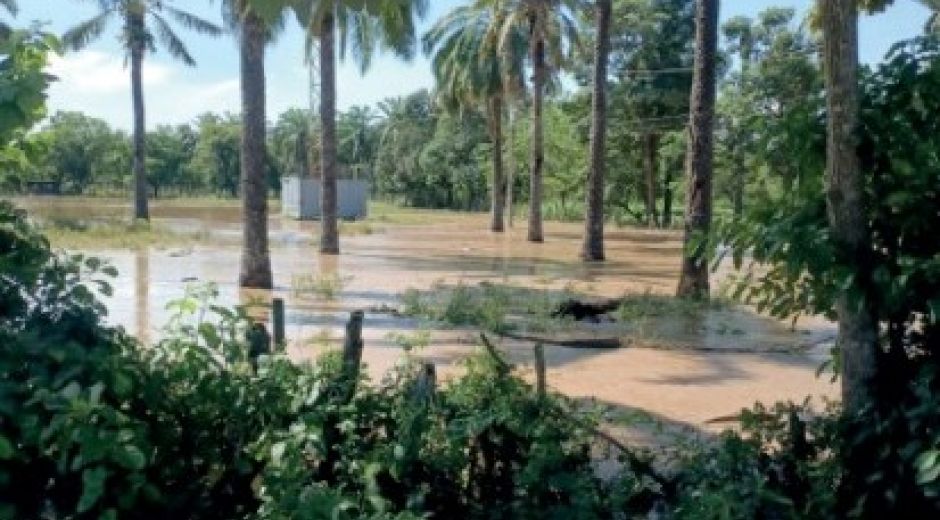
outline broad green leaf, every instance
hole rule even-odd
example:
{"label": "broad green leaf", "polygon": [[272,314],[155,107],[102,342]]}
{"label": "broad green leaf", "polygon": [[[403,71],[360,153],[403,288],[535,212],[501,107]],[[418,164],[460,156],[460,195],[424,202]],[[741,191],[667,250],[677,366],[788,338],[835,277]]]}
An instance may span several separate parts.
{"label": "broad green leaf", "polygon": [[88,468],[82,473],[82,493],[77,506],[77,512],[84,513],[90,510],[98,501],[104,492],[105,482],[108,476],[108,470],[102,467]]}

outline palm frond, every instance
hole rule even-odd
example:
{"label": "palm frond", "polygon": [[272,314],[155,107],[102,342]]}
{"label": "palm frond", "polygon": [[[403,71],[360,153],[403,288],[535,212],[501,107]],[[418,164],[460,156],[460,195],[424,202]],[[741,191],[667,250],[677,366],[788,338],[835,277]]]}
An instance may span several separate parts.
{"label": "palm frond", "polygon": [[67,31],[62,37],[62,42],[65,47],[77,51],[85,48],[90,43],[99,37],[104,31],[110,18],[114,14],[114,10],[110,9],[102,12],[92,18],[81,23],[77,26]]}
{"label": "palm frond", "polygon": [[187,29],[201,34],[216,37],[222,34],[222,28],[209,21],[166,4],[159,4],[161,8],[152,10],[152,14],[158,14],[157,11],[164,11],[177,23]]}
{"label": "palm frond", "polygon": [[189,66],[195,66],[196,63],[183,42],[175,33],[167,21],[161,16],[155,13],[151,13],[151,19],[153,20],[159,41],[166,47],[170,55]]}

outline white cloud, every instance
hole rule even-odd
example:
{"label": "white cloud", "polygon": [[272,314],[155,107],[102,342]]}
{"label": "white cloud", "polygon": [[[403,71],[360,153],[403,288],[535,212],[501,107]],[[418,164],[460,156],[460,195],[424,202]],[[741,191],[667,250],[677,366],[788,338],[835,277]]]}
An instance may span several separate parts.
{"label": "white cloud", "polygon": [[[59,78],[59,85],[73,92],[111,94],[129,90],[130,74],[123,57],[98,51],[88,50],[76,53],[53,57],[50,64],[50,73]],[[145,61],[143,71],[144,88],[166,84],[171,79],[172,71],[167,67],[158,63]]]}
{"label": "white cloud", "polygon": [[[59,110],[78,111],[106,120],[115,127],[130,130],[132,123],[130,76],[122,55],[90,50],[55,58],[51,61],[50,72],[59,78],[50,89],[49,106],[51,113]],[[143,78],[148,127],[150,129],[162,124],[178,124],[188,122],[200,114],[208,111],[219,112],[239,110],[239,83],[237,78],[209,78],[198,71],[151,59],[145,62]]]}

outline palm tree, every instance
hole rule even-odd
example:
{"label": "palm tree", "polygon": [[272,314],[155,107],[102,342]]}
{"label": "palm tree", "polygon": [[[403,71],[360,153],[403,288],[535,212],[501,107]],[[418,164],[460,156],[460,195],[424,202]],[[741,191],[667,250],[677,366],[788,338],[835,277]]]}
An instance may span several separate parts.
{"label": "palm tree", "polygon": [[718,0],[697,0],[695,16],[695,53],[692,90],[690,104],[691,113],[689,127],[689,139],[686,157],[687,179],[684,248],[682,268],[677,294],[681,297],[698,298],[707,298],[709,294],[708,264],[704,254],[705,248],[702,244],[702,236],[709,232],[712,210],[712,182],[713,160],[714,122],[716,94],[716,70],[718,39]]}
{"label": "palm tree", "polygon": [[264,55],[265,47],[283,25],[284,4],[276,1],[248,0],[222,0],[223,16],[231,30],[238,35],[240,50],[242,117],[241,148],[241,172],[243,224],[243,240],[239,283],[241,287],[272,289],[273,283],[268,242],[268,218],[266,166],[266,105]]}
{"label": "palm tree", "polygon": [[524,35],[517,31],[509,45],[499,45],[501,37],[507,41],[511,39],[498,33],[506,13],[499,2],[479,0],[473,4],[457,8],[436,23],[424,38],[425,52],[433,54],[432,67],[438,82],[439,97],[447,108],[457,109],[482,107],[492,143],[491,153],[493,174],[491,204],[491,231],[504,232],[504,211],[506,207],[506,184],[503,166],[503,133],[502,126],[505,107],[521,77],[524,54]]}
{"label": "palm tree", "polygon": [[339,116],[337,124],[338,146],[340,161],[344,161],[356,174],[363,172],[371,173],[376,155],[377,131],[375,124],[379,116],[370,106],[353,106]]}
{"label": "palm tree", "polygon": [[311,176],[311,165],[314,160],[313,153],[316,149],[313,145],[316,139],[316,135],[311,135],[311,122],[313,118],[311,111],[307,109],[291,108],[280,114],[272,130],[271,143],[272,152],[280,170],[288,175],[295,175],[302,178]]}
{"label": "palm tree", "polygon": [[[544,148],[543,110],[545,90],[551,73],[564,65],[564,56],[571,45],[578,43],[578,29],[573,13],[580,3],[575,0],[508,0],[505,8],[508,12],[504,19],[501,34],[509,36],[521,32],[525,34],[532,74],[532,108],[530,178],[530,202],[528,240],[534,242],[544,241],[541,205],[543,192]],[[512,43],[505,38],[500,44],[504,47]]]}
{"label": "palm tree", "polygon": [[593,76],[592,115],[588,183],[586,191],[586,204],[585,233],[581,256],[584,260],[597,261],[604,260],[604,205],[606,154],[605,148],[607,116],[606,98],[608,59],[610,47],[611,0],[596,0],[596,28],[594,58],[595,62]]}
{"label": "palm tree", "polygon": [[195,62],[185,45],[175,31],[169,20],[198,33],[214,36],[221,35],[221,28],[192,14],[171,6],[168,0],[99,0],[100,12],[92,18],[83,22],[66,32],[62,39],[65,45],[74,50],[82,50],[102,34],[113,17],[119,17],[123,24],[122,41],[129,56],[134,117],[133,156],[134,196],[134,216],[138,219],[149,219],[147,197],[145,108],[143,89],[143,63],[146,53],[155,51],[155,42],[159,41],[173,57],[190,66],[194,66]]}
{"label": "palm tree", "polygon": [[347,47],[353,51],[353,56],[363,73],[370,67],[372,55],[379,48],[387,49],[403,59],[412,59],[416,46],[416,18],[425,16],[428,6],[428,0],[380,0],[369,2],[358,0],[295,0],[295,13],[307,30],[309,41],[316,40],[319,44],[320,85],[321,165],[321,233],[320,252],[324,254],[338,254],[340,250],[337,219],[337,174],[336,83],[335,71],[337,54],[336,41],[339,36],[339,57],[345,57]]}

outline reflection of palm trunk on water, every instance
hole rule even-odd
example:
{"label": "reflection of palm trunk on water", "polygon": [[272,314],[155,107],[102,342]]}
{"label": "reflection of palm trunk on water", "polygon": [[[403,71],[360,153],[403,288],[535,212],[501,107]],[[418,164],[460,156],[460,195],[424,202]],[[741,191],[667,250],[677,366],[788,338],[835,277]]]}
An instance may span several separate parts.
{"label": "reflection of palm trunk on water", "polygon": [[149,344],[150,340],[150,317],[149,294],[150,279],[149,266],[149,249],[145,248],[141,248],[136,251],[135,258],[135,297],[136,335],[143,344]]}

